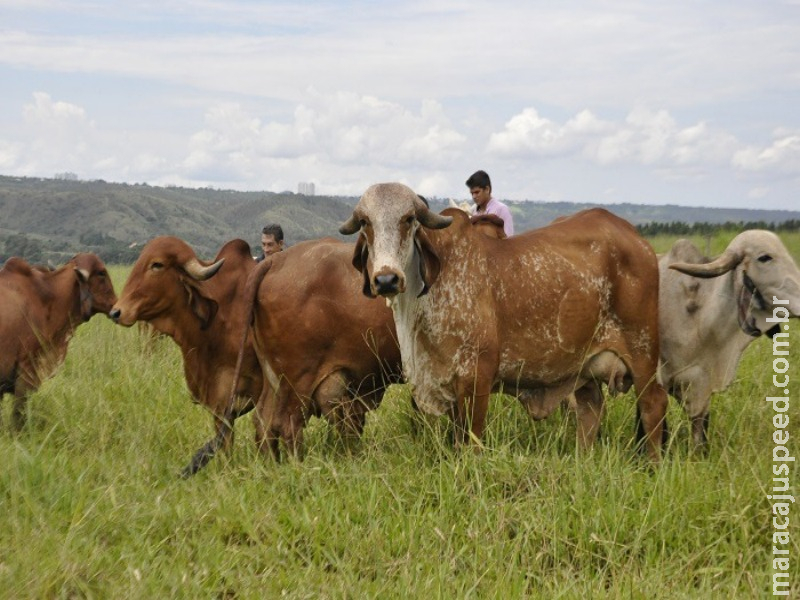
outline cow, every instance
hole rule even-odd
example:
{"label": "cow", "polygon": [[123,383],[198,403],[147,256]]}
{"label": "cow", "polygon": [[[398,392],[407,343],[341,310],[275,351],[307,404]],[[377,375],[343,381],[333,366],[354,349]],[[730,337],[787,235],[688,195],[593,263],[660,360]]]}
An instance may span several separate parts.
{"label": "cow", "polygon": [[[192,475],[204,467],[219,449],[230,450],[234,437],[233,420],[252,409],[260,395],[263,381],[251,340],[245,340],[239,377],[235,376],[243,326],[241,319],[242,294],[248,273],[256,266],[248,243],[239,239],[231,240],[223,246],[211,264],[199,260],[192,248],[180,238],[163,236],[153,239],[144,246],[110,315],[116,323],[129,327],[138,322],[147,322],[157,331],[172,338],[181,350],[187,386],[195,401],[208,409],[212,416],[215,436],[196,452],[189,464],[181,471],[184,477]],[[234,402],[228,402],[233,389],[235,395]]]}
{"label": "cow", "polygon": [[0,400],[7,393],[14,395],[15,399],[12,411],[12,428],[18,432],[24,425],[27,399],[48,377],[52,376],[65,357],[70,339],[77,326],[99,313],[108,314],[116,300],[113,285],[102,260],[93,253],[79,253],[64,265],[55,270],[31,265],[21,258],[11,257],[0,270]]}
{"label": "cow", "polygon": [[250,304],[246,310],[245,322],[252,322],[254,345],[266,381],[255,419],[257,440],[261,453],[281,459],[281,441],[292,456],[301,457],[303,449],[303,429],[310,416],[324,416],[344,435],[350,439],[361,434],[367,411],[378,406],[388,385],[401,380],[401,359],[391,312],[385,304],[371,301],[362,295],[360,278],[350,265],[354,245],[327,238],[299,243],[284,251],[267,257],[249,276],[244,296]]}
{"label": "cow", "polygon": [[638,393],[638,409],[647,449],[653,461],[659,461],[667,396],[656,380],[658,361],[658,268],[655,253],[630,224],[602,209],[586,210],[548,226],[507,239],[493,239],[475,231],[463,211],[446,208],[441,215],[430,211],[412,190],[399,182],[372,185],[360,198],[350,219],[339,228],[344,235],[359,233],[352,264],[362,273],[364,295],[386,297],[392,305],[405,374],[419,408],[431,414],[449,413],[456,426],[456,443],[481,440],[490,393],[501,385],[506,393],[518,394],[533,418],[544,418],[574,389],[579,407],[579,443],[588,447],[595,438],[602,408],[601,381],[617,387],[634,385]]}
{"label": "cow", "polygon": [[710,401],[711,394],[726,389],[733,380],[739,360],[747,346],[762,334],[769,334],[777,344],[789,334],[781,331],[775,316],[800,316],[800,270],[776,234],[762,230],[748,230],[736,236],[721,255],[712,261],[703,257],[699,250],[688,240],[677,240],[669,252],[660,258],[659,312],[661,366],[660,375],[663,386],[681,402],[692,423],[692,441],[696,448],[706,451]]}

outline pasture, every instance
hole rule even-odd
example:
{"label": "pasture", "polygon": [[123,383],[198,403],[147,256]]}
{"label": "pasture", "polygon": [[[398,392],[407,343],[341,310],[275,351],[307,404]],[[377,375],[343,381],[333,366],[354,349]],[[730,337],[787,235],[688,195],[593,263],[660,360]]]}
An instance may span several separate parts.
{"label": "pasture", "polygon": [[[3,425],[0,435],[0,597],[11,598],[657,598],[765,597],[771,592],[772,554],[771,504],[766,497],[772,485],[772,407],[763,399],[772,394],[772,343],[762,337],[747,349],[734,384],[712,400],[709,457],[689,451],[689,423],[674,400],[668,414],[671,436],[663,463],[655,469],[634,451],[634,400],[630,395],[609,399],[599,442],[589,453],[576,452],[574,416],[558,412],[543,422],[532,423],[515,399],[499,394],[492,399],[483,453],[454,451],[447,441],[447,422],[415,422],[405,386],[393,386],[380,408],[369,415],[364,437],[355,448],[345,448],[328,424],[315,419],[306,432],[306,460],[277,463],[263,460],[254,449],[251,417],[240,418],[232,457],[218,457],[196,477],[183,481],[177,474],[212,431],[207,413],[190,402],[178,349],[170,339],[150,339],[135,328],[125,329],[100,316],[78,329],[62,369],[31,398],[28,426],[19,435],[8,432],[9,400],[2,405]],[[790,447],[798,454],[800,345],[791,322]],[[800,596],[800,507],[793,506],[790,520],[793,593]],[[800,235],[781,235],[796,258],[800,257]],[[122,290],[128,267],[112,269],[117,294]],[[711,254],[719,254],[733,234],[711,240]],[[653,240],[657,252],[665,251],[671,239]],[[790,478],[795,491],[800,471],[794,462]]]}

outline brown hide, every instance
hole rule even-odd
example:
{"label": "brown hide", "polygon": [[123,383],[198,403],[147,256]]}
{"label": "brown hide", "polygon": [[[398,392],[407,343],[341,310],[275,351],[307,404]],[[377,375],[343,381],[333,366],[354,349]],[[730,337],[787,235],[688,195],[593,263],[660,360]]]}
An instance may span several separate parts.
{"label": "brown hide", "polygon": [[81,252],[62,267],[52,271],[32,266],[20,258],[10,258],[0,272],[0,394],[13,393],[16,398],[12,416],[14,427],[18,429],[24,422],[24,408],[27,395],[36,390],[44,379],[52,375],[65,357],[70,337],[77,326],[99,312],[107,314],[117,299],[103,261],[93,254]]}
{"label": "brown hide", "polygon": [[279,440],[283,440],[291,453],[302,455],[302,431],[309,417],[323,415],[345,434],[361,434],[366,412],[380,404],[386,385],[400,378],[400,357],[391,312],[384,302],[369,301],[362,293],[361,276],[350,267],[354,246],[330,239],[300,243],[270,257],[250,277],[248,294],[255,294],[254,319],[255,347],[270,385],[266,385],[258,412],[257,427],[262,449],[279,457]]}
{"label": "brown hide", "polygon": [[507,237],[505,233],[503,219],[494,214],[483,214],[479,215],[474,215],[470,216],[470,222],[476,230],[489,237],[500,239],[504,239]]}
{"label": "brown hide", "polygon": [[[187,386],[196,401],[209,409],[214,419],[214,427],[219,444],[229,449],[233,436],[232,424],[227,422],[226,411],[233,382],[242,329],[242,293],[248,273],[255,267],[249,245],[242,240],[232,240],[223,246],[211,266],[198,260],[190,245],[175,237],[164,236],[153,239],[144,247],[130,274],[111,316],[121,325],[130,326],[137,322],[147,322],[156,330],[171,337],[181,349]],[[250,338],[245,345],[242,370],[236,386],[237,402],[229,416],[233,418],[250,410],[261,393],[262,377]],[[190,474],[201,468],[212,456],[217,445],[210,443],[200,450],[184,473]],[[200,270],[206,269],[205,280],[199,280],[191,265]],[[208,455],[210,444],[215,446]]]}
{"label": "brown hide", "polygon": [[[438,219],[428,214],[405,185],[389,183],[370,187],[355,207],[353,217],[339,229],[344,233],[361,231],[354,263],[365,271],[365,292],[391,297],[406,376],[413,386],[415,399],[421,409],[434,413],[450,412],[464,440],[482,436],[489,393],[502,384],[507,393],[519,394],[533,416],[544,417],[572,390],[588,413],[589,432],[582,432],[585,443],[594,434],[602,405],[598,382],[620,382],[625,371],[639,393],[639,409],[652,458],[658,461],[667,394],[655,381],[658,359],[658,271],[655,253],[630,224],[601,209],[586,210],[545,227],[503,240],[492,239],[476,231],[462,212],[447,208]],[[439,264],[437,275],[431,279],[422,265]]]}

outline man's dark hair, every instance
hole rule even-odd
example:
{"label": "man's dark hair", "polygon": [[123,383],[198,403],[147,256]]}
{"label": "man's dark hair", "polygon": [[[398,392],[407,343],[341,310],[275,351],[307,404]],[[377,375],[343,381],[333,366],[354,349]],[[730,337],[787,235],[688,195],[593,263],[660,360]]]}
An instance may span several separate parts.
{"label": "man's dark hair", "polygon": [[471,189],[476,187],[483,188],[491,187],[491,181],[489,176],[486,172],[482,170],[478,170],[469,177],[466,182],[466,186]]}
{"label": "man's dark hair", "polygon": [[273,235],[275,242],[280,242],[284,240],[284,235],[281,225],[272,223],[274,224],[269,224],[263,227],[262,234],[269,235]]}

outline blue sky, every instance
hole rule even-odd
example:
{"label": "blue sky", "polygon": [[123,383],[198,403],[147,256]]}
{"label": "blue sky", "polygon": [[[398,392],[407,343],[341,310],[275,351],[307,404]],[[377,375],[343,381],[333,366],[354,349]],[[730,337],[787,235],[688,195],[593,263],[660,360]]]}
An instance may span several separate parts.
{"label": "blue sky", "polygon": [[479,168],[491,173],[495,195],[506,199],[799,209],[800,193],[800,0],[679,1],[667,3],[618,1],[580,2],[457,1],[361,2],[252,2],[240,1],[172,2],[0,0],[0,174],[48,177],[69,170],[86,179],[271,191],[296,190],[299,181],[313,181],[319,194],[360,195],[372,182],[403,181],[424,195],[467,199],[466,177]]}

